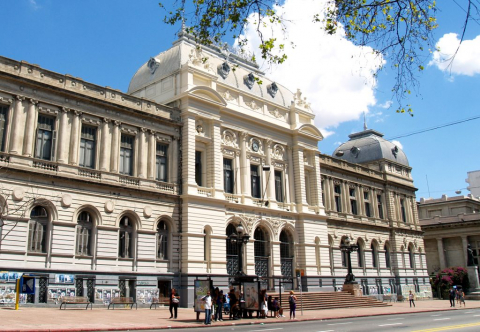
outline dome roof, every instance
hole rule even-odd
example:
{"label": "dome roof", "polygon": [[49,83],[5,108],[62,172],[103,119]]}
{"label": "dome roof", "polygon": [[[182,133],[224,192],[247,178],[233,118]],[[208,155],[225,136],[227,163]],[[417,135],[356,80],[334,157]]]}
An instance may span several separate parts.
{"label": "dome roof", "polygon": [[[135,74],[130,82],[128,93],[133,94],[153,84],[178,71],[184,64],[192,62],[196,56],[200,56],[204,67],[208,69],[208,73],[217,77],[217,82],[222,84],[226,89],[231,88],[231,91],[239,90],[265,101],[286,107],[289,107],[293,103],[302,108],[309,113],[314,113],[300,91],[294,93],[284,86],[279,83],[269,79],[259,70],[257,65],[242,58],[232,53],[228,58],[214,45],[208,46],[203,46],[199,50],[193,40],[186,34],[182,34],[178,40],[174,42],[170,49],[155,56],[141,66]],[[257,77],[264,83],[261,84],[254,83],[249,86],[246,82],[250,75]],[[226,62],[232,69],[225,75],[221,75],[220,68]],[[195,52],[201,52],[196,55]]]}
{"label": "dome roof", "polygon": [[404,152],[397,146],[393,143],[384,139],[383,134],[371,129],[349,135],[350,140],[347,142],[342,144],[334,151],[333,156],[334,157],[354,163],[366,163],[382,159],[386,159],[404,165],[409,166],[408,160]]}

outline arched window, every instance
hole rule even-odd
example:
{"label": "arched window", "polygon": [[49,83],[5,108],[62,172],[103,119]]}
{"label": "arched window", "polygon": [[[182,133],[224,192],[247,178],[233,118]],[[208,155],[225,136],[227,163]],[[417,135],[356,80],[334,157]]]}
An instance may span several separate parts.
{"label": "arched window", "polygon": [[413,245],[410,245],[408,248],[409,263],[409,267],[413,269],[414,267],[415,269],[415,265],[414,250]]}
{"label": "arched window", "polygon": [[228,238],[229,236],[233,234],[237,234],[235,225],[230,223],[227,227],[226,232],[227,240],[226,238],[227,271],[228,275],[235,275],[238,271],[238,249],[237,244],[232,244]]}
{"label": "arched window", "polygon": [[45,208],[41,206],[35,206],[32,210],[30,216],[29,226],[28,241],[28,252],[44,253],[48,252],[47,251],[46,247],[47,229],[48,220],[49,216]]}
{"label": "arched window", "polygon": [[128,216],[124,216],[120,221],[119,240],[119,258],[133,258],[133,245],[134,243],[133,238],[133,234],[134,228],[132,222]]}
{"label": "arched window", "polygon": [[[269,276],[269,256],[270,254],[269,249],[269,245],[268,236],[262,227],[257,227],[254,233],[254,245],[255,267],[255,275],[265,277]],[[261,287],[268,289],[268,283],[265,279],[262,283]]]}
{"label": "arched window", "polygon": [[[343,250],[341,250],[342,263],[342,267],[348,267],[347,252]],[[341,239],[340,248],[342,248],[345,244],[345,238],[343,238]]]}
{"label": "arched window", "polygon": [[391,267],[390,256],[390,250],[388,244],[385,244],[384,248],[385,254],[385,259],[386,267],[389,268]]}
{"label": "arched window", "polygon": [[82,211],[78,216],[77,220],[76,245],[76,255],[92,256],[91,245],[92,241],[91,241],[93,225],[93,219],[90,213],[86,211]]}
{"label": "arched window", "polygon": [[358,267],[364,267],[364,246],[363,241],[359,240],[357,240],[358,249],[357,252],[357,261]]}
{"label": "arched window", "polygon": [[372,240],[371,246],[372,262],[372,266],[375,268],[379,267],[378,266],[378,261],[377,257],[378,257],[377,249],[377,245]]}
{"label": "arched window", "polygon": [[166,222],[162,220],[158,223],[157,228],[157,259],[163,260],[167,260],[168,258],[168,245],[169,231],[168,226]]}
{"label": "arched window", "polygon": [[290,234],[287,231],[283,230],[280,234],[280,245],[281,267],[281,272],[283,276],[289,277],[293,276],[293,263],[294,251],[293,240]]}

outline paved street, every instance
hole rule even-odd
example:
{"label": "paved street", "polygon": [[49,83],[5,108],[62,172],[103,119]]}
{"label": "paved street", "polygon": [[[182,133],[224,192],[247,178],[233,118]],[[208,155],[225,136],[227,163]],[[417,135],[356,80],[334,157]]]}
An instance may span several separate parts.
{"label": "paved street", "polygon": [[[377,316],[357,318],[350,318],[321,321],[301,321],[290,323],[271,324],[267,323],[262,325],[223,326],[210,328],[215,331],[259,332],[267,331],[286,332],[291,331],[314,332],[359,332],[382,331],[388,331],[392,329],[396,331],[405,331],[426,332],[456,330],[459,329],[463,332],[471,332],[480,330],[480,309],[472,310],[457,310],[442,312],[433,312],[413,314],[382,316]],[[189,329],[180,329],[177,331],[186,331]]]}
{"label": "paved street", "polygon": [[[417,302],[416,308],[410,308],[408,303],[392,303],[392,306],[376,308],[349,308],[313,311],[304,311],[303,316],[298,309],[297,322],[291,323],[288,318],[246,319],[231,321],[227,319],[223,322],[215,322],[207,328],[223,331],[241,330],[245,331],[275,329],[283,329],[283,331],[302,330],[302,332],[313,331],[380,331],[394,328],[405,331],[412,331],[445,326],[453,326],[479,323],[479,325],[463,326],[461,331],[480,331],[480,301],[467,301],[467,308],[450,308],[448,301],[431,300]],[[196,321],[196,315],[191,308],[180,308],[177,321],[169,318],[168,308],[160,308],[156,310],[141,308],[137,310],[123,309],[108,310],[103,307],[95,307],[91,310],[86,310],[81,307],[60,310],[56,307],[44,308],[22,307],[17,312],[10,307],[0,309],[0,331],[90,331],[135,330],[152,330],[170,328],[182,329],[196,327],[205,327],[201,321]]]}

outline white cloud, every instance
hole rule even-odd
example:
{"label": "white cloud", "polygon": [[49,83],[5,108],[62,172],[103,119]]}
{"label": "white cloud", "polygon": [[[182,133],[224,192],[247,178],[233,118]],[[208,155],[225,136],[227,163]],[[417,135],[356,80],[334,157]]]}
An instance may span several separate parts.
{"label": "white cloud", "polygon": [[[472,76],[476,74],[480,74],[480,36],[478,36],[472,40],[464,40],[461,44],[457,34],[453,33],[448,33],[441,37],[435,46],[440,50],[433,53],[433,58],[429,63],[429,65],[433,65],[442,71],[454,74]],[[460,47],[452,63],[451,60],[460,44]]]}
{"label": "white cloud", "polygon": [[37,10],[42,7],[36,3],[38,2],[35,0],[29,0],[29,3],[32,9],[35,10]]}
{"label": "white cloud", "polygon": [[397,140],[392,140],[392,143],[399,147],[401,149],[403,149],[403,145]]}
{"label": "white cloud", "polygon": [[[376,104],[374,93],[376,85],[375,73],[379,65],[385,64],[383,58],[375,56],[369,47],[359,47],[346,40],[344,36],[344,31],[340,28],[337,34],[333,36],[325,34],[320,28],[321,24],[312,22],[314,14],[321,12],[328,0],[286,0],[284,5],[275,7],[276,12],[284,17],[283,23],[287,26],[288,40],[284,41],[281,29],[277,27],[267,27],[262,30],[264,37],[268,38],[273,35],[277,38],[277,43],[285,43],[285,47],[288,58],[285,64],[276,66],[266,73],[268,77],[284,85],[294,92],[298,87],[308,99],[316,115],[315,124],[321,128],[334,128],[342,122],[359,119],[364,111],[368,113],[368,108]],[[256,30],[256,25],[250,24],[246,26],[245,35],[249,39],[250,52],[256,53],[256,59],[261,59],[258,49],[259,39]],[[290,46],[289,41],[295,42],[295,49]]]}
{"label": "white cloud", "polygon": [[377,105],[379,107],[384,109],[388,109],[392,106],[393,102],[394,101],[389,100],[385,102],[385,103]]}

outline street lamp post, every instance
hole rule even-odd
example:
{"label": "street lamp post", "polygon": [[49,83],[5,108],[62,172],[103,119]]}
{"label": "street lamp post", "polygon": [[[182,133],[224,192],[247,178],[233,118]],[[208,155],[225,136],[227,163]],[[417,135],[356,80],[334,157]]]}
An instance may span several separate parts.
{"label": "street lamp post", "polygon": [[359,250],[358,249],[358,245],[354,244],[351,244],[350,238],[346,237],[340,247],[342,251],[346,253],[347,259],[347,264],[348,272],[344,283],[347,284],[356,283],[355,281],[355,277],[352,270],[351,257],[351,252]]}
{"label": "street lamp post", "polygon": [[236,275],[239,276],[244,276],[245,274],[243,271],[243,244],[249,243],[250,235],[246,234],[242,225],[240,223],[236,228],[237,233],[236,234],[234,233],[229,236],[229,240],[232,245],[237,245],[238,259],[238,270]]}
{"label": "street lamp post", "polygon": [[359,246],[355,244],[352,244],[350,238],[346,237],[340,247],[341,251],[346,253],[348,271],[345,280],[343,287],[343,291],[349,291],[352,295],[356,296],[360,296],[362,295],[359,284],[355,281],[355,277],[352,270],[351,257],[351,252],[357,251],[359,248]]}

